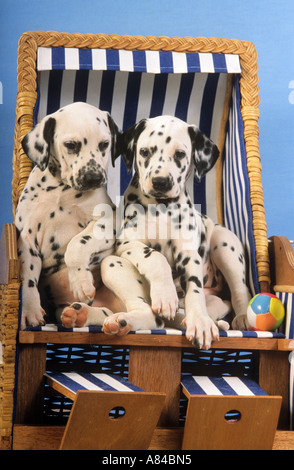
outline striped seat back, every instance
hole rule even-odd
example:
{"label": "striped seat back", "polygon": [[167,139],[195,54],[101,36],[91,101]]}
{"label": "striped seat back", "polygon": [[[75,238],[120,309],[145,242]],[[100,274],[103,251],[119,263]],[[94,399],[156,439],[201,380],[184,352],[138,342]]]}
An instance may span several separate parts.
{"label": "striped seat back", "polygon": [[[35,122],[63,106],[76,101],[87,102],[109,112],[121,130],[126,130],[141,119],[164,114],[173,115],[191,124],[195,124],[223,150],[220,161],[203,179],[199,184],[195,182],[192,174],[188,182],[188,188],[198,210],[208,215],[216,222],[223,223],[237,235],[245,245],[249,268],[248,279],[252,294],[258,291],[258,285],[249,190],[240,102],[239,75],[241,71],[239,56],[231,54],[189,53],[157,51],[133,51],[100,49],[52,48],[39,47],[37,57],[38,79],[38,93],[39,97],[34,114]],[[122,160],[117,160],[115,168],[109,166],[108,179],[108,192],[114,203],[118,203],[130,180]]]}

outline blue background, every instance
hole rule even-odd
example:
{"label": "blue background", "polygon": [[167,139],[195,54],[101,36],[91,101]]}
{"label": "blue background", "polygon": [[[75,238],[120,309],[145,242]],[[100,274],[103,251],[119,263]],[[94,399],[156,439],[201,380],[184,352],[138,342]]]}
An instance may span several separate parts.
{"label": "blue background", "polygon": [[294,0],[288,0],[111,0],[0,0],[0,164],[1,172],[0,195],[0,224],[13,221],[11,197],[12,161],[17,81],[16,67],[18,40],[23,32],[35,30],[67,32],[170,36],[197,36],[226,38],[252,41],[256,46],[258,54],[260,96],[261,100],[259,125],[260,131],[260,151],[263,170],[262,174],[268,235],[284,235],[291,239],[294,239],[294,186],[293,182],[294,162]]}

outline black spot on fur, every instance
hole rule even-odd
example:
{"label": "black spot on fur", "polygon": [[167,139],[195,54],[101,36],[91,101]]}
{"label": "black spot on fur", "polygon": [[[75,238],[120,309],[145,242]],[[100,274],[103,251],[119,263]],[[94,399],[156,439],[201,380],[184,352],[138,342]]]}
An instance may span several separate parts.
{"label": "black spot on fur", "polygon": [[144,247],[143,253],[144,251],[144,257],[147,258],[151,255],[154,250],[149,248],[150,247]]}
{"label": "black spot on fur", "polygon": [[52,142],[53,142],[55,128],[56,124],[56,120],[54,118],[50,117],[45,123],[44,127],[43,136],[45,140],[48,144]]}
{"label": "black spot on fur", "polygon": [[198,254],[202,257],[203,257],[205,252],[205,248],[204,246],[200,246],[198,249]]}
{"label": "black spot on fur", "polygon": [[197,287],[202,288],[202,284],[198,277],[194,276],[190,276],[188,280],[189,282],[193,282],[195,283]]}
{"label": "black spot on fur", "polygon": [[43,146],[40,142],[39,144],[36,140],[34,147],[38,152],[42,154],[44,150],[44,144]]}

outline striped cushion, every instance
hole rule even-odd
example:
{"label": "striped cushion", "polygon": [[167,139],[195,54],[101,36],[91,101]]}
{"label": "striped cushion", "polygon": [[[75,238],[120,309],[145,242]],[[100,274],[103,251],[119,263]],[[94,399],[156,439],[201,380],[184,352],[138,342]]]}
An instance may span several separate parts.
{"label": "striped cushion", "polygon": [[141,389],[120,376],[101,373],[88,373],[66,372],[50,372],[43,374],[58,384],[64,387],[71,392],[75,394],[80,390],[105,391],[119,391],[126,392],[143,391]]}
{"label": "striped cushion", "polygon": [[[285,334],[281,333],[266,331],[254,331],[232,330],[226,331],[220,331],[219,333],[220,337],[237,338],[266,338],[270,339],[275,338],[285,338]],[[72,328],[65,328],[59,324],[48,324],[44,326],[30,327],[25,328],[28,331],[35,331],[58,332],[67,332],[90,333],[102,333],[102,327],[98,326],[92,326]],[[160,335],[183,336],[186,334],[185,330],[180,330],[169,328],[164,329],[153,330],[149,329],[147,330],[142,330],[132,331],[128,334],[147,335],[153,334]]]}
{"label": "striped cushion", "polygon": [[227,376],[218,377],[196,376],[190,376],[182,379],[182,386],[185,388],[189,395],[235,395],[244,396],[267,395],[259,386],[257,383],[250,379]]}

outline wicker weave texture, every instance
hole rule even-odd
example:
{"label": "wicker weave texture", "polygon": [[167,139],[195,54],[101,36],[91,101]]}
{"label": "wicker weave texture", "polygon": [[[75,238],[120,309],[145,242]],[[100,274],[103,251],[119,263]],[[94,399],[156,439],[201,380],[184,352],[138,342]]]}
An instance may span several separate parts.
{"label": "wicker weave texture", "polygon": [[15,374],[16,336],[17,338],[19,303],[19,295],[20,283],[13,283],[6,285],[0,285],[0,339],[2,347],[2,358],[0,362],[0,449],[10,448],[12,429],[12,421],[14,402]]}

